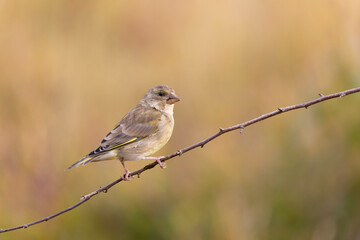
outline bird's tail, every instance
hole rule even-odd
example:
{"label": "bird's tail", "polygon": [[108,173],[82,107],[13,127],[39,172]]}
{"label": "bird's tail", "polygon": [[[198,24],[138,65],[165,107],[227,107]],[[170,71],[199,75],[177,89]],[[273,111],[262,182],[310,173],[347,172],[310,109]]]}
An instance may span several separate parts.
{"label": "bird's tail", "polygon": [[96,156],[90,156],[88,155],[86,156],[73,164],[67,168],[68,170],[74,167],[75,167],[79,166],[84,165],[92,161]]}
{"label": "bird's tail", "polygon": [[106,151],[100,152],[97,150],[102,150],[102,149],[101,145],[99,148],[91,152],[87,155],[66,169],[71,169],[71,168],[87,164],[87,163],[100,161],[109,160],[118,159],[118,157],[116,151]]}

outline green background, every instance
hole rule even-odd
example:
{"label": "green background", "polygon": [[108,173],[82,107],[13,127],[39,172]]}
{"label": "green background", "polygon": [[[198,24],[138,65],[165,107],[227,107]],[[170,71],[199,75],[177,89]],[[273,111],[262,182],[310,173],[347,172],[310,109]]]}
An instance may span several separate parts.
{"label": "green background", "polygon": [[[318,97],[318,93],[328,94],[360,86],[360,4],[358,0],[304,1],[275,0],[205,1],[155,1],[5,0],[0,3],[0,229],[34,221],[59,211],[75,203],[84,195],[118,178],[124,172],[119,162],[111,161],[65,171],[67,167],[95,148],[106,134],[140,99],[151,86],[168,83],[182,100],[175,107],[175,128],[171,141],[156,155],[166,155],[197,142],[215,133],[219,127],[229,127],[285,106],[304,102]],[[27,229],[1,234],[0,239],[216,239],[276,240],[299,239],[324,240],[351,240],[360,237],[360,134],[359,93],[339,99],[332,100],[301,110],[280,115],[249,127],[241,134],[237,131],[221,136],[201,149],[197,149],[169,161],[165,171],[157,167],[136,179],[116,185],[106,194],[101,194],[80,207],[50,221]],[[136,170],[150,161],[127,163],[129,170]]]}

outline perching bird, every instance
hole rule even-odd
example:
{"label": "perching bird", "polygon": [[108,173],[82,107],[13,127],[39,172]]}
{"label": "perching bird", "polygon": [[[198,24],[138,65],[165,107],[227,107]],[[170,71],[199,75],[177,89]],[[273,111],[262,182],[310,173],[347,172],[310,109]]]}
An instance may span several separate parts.
{"label": "perching bird", "polygon": [[174,124],[173,112],[174,104],[180,100],[175,94],[174,90],[170,87],[165,85],[159,85],[150,89],[136,106],[122,118],[112,131],[110,131],[102,141],[99,147],[69,167],[69,169],[92,162],[107,160],[120,160],[124,168],[125,172],[124,179],[127,180],[130,173],[123,162],[126,161],[148,159],[153,159],[157,161],[161,168],[165,168],[165,163],[161,163],[160,157],[148,157],[162,148],[168,141],[172,135]]}

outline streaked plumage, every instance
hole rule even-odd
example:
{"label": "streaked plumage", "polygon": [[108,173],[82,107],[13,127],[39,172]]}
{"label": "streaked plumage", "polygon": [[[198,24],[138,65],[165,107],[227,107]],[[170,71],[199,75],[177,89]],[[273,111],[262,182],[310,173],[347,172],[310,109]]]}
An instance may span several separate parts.
{"label": "streaked plumage", "polygon": [[122,118],[112,131],[110,131],[102,141],[99,147],[80,160],[69,167],[69,169],[92,162],[117,159],[123,164],[125,171],[125,179],[128,180],[129,172],[125,166],[124,161],[147,159],[155,159],[162,168],[166,166],[159,161],[158,157],[147,157],[163,147],[171,137],[174,125],[173,111],[174,103],[180,100],[175,94],[174,90],[168,86],[164,85],[159,85],[150,89],[136,106]]}

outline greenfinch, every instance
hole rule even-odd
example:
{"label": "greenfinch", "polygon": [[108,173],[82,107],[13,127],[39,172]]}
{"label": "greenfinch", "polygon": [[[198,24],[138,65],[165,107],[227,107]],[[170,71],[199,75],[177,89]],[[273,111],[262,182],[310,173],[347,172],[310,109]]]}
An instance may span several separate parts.
{"label": "greenfinch", "polygon": [[161,168],[165,168],[165,164],[160,161],[160,157],[148,157],[162,148],[168,141],[172,135],[174,124],[173,112],[174,104],[180,100],[176,95],[174,90],[170,87],[165,85],[159,85],[150,89],[136,106],[124,116],[114,129],[110,131],[102,141],[99,147],[69,167],[68,169],[93,162],[108,160],[120,160],[124,168],[125,172],[124,179],[128,181],[130,172],[126,167],[124,163],[126,161],[149,159],[156,160]]}

